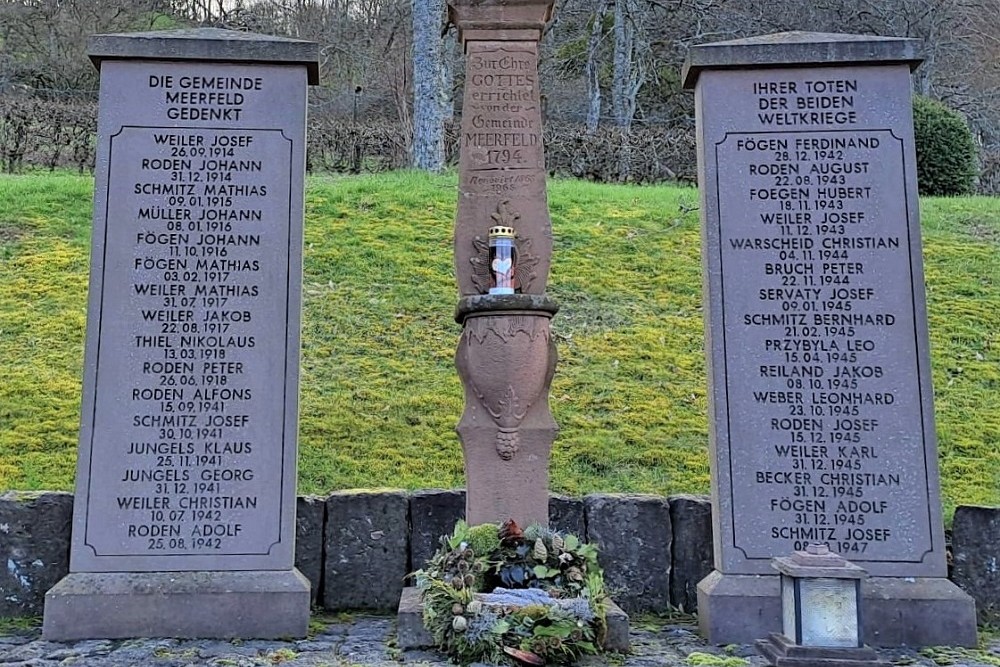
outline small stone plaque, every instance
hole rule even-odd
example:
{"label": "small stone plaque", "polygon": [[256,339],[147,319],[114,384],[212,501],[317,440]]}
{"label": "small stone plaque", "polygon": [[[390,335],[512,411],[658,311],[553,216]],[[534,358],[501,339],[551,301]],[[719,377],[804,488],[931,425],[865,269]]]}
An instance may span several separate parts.
{"label": "small stone plaque", "polygon": [[712,397],[714,499],[717,504],[716,566],[725,574],[772,574],[770,559],[820,542],[877,576],[944,576],[945,569],[911,119],[909,69],[905,63],[874,63],[870,65],[701,71],[696,94],[699,114]]}
{"label": "small stone plaque", "polygon": [[102,62],[98,162],[86,368],[71,569],[78,572],[292,569],[294,535],[302,213],[306,68],[299,65],[106,60]]}

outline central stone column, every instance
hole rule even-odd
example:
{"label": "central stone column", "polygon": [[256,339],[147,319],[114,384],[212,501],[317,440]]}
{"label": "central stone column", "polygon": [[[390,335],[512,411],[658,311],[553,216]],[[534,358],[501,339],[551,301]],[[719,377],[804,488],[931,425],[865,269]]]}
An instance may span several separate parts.
{"label": "central stone column", "polygon": [[521,525],[548,522],[548,458],[557,429],[548,407],[548,394],[557,358],[549,327],[557,305],[544,294],[552,251],[551,224],[547,210],[538,72],[538,42],[552,9],[552,0],[450,0],[450,19],[458,26],[467,59],[461,131],[460,192],[455,231],[456,274],[461,295],[455,318],[464,327],[455,361],[465,389],[465,409],[457,430],[463,446],[467,487],[466,519],[471,525],[513,519]]}

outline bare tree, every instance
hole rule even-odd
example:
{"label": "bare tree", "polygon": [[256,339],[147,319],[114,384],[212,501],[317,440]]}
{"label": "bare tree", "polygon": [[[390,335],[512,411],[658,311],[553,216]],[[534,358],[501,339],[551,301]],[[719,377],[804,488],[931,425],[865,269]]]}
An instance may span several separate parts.
{"label": "bare tree", "polygon": [[586,122],[586,132],[592,136],[597,130],[601,113],[601,90],[599,74],[599,60],[600,48],[604,35],[604,20],[610,0],[594,0],[595,6],[587,45],[586,62],[587,97],[588,104]]}
{"label": "bare tree", "polygon": [[415,168],[436,172],[442,171],[444,164],[445,69],[444,62],[444,45],[441,33],[441,28],[444,5],[443,0],[412,0],[412,20],[413,114],[412,163]]}
{"label": "bare tree", "polygon": [[627,131],[631,125],[636,109],[636,99],[645,77],[644,61],[636,51],[642,47],[641,4],[641,0],[615,0],[615,15],[614,34],[615,38],[612,86],[612,110],[615,124]]}
{"label": "bare tree", "polygon": [[643,17],[645,8],[643,0],[615,0],[615,36],[612,85],[612,107],[614,122],[621,132],[619,181],[628,181],[630,173],[631,153],[629,134],[637,107],[637,98],[646,76],[646,68],[643,53],[646,49],[645,35]]}
{"label": "bare tree", "polygon": [[456,68],[460,66],[463,61],[462,47],[457,37],[457,30],[450,28],[444,36],[443,55],[443,92],[444,96],[443,103],[443,120],[448,121],[454,120],[456,76]]}
{"label": "bare tree", "polygon": [[91,0],[37,0],[30,2],[7,2],[0,5],[0,40],[4,52],[18,55],[6,63],[15,70],[6,74],[10,80],[37,90],[47,90],[56,94],[71,93],[78,90],[91,91],[96,90],[97,74],[85,55],[87,38],[96,33],[151,29],[155,19],[170,7],[161,0],[114,0],[98,3]]}
{"label": "bare tree", "polygon": [[[860,33],[921,38],[925,61],[914,77],[914,89],[955,107],[969,119],[984,151],[1000,149],[1000,0],[716,0],[557,0],[555,17],[542,38],[540,72],[548,121],[573,123],[595,147],[610,161],[601,174],[618,172],[623,181],[644,176],[629,148],[639,144],[632,125],[642,121],[644,134],[656,126],[691,128],[693,121],[692,97],[680,88],[679,70],[690,45],[788,30]],[[372,124],[381,124],[372,136],[393,143],[391,164],[400,165],[409,154],[412,164],[423,164],[424,145],[436,154],[441,123],[433,114],[449,118],[454,86],[462,86],[461,69],[443,75],[422,69],[433,60],[449,67],[461,60],[450,32],[440,53],[441,0],[33,0],[0,0],[0,92],[56,96],[77,91],[92,96],[97,86],[96,73],[85,56],[86,38],[93,33],[208,25],[309,39],[320,43],[322,83],[310,92],[310,112],[347,143],[367,142]],[[432,83],[444,92],[427,92]]]}

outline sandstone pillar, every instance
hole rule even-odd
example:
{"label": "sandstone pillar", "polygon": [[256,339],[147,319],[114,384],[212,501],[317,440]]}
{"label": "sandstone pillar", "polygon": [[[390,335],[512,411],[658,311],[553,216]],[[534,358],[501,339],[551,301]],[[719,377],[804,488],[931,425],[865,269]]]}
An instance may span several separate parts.
{"label": "sandstone pillar", "polygon": [[[548,458],[557,427],[549,411],[548,393],[556,362],[556,352],[548,325],[558,306],[544,294],[552,249],[551,223],[547,211],[538,72],[538,42],[552,9],[552,0],[449,1],[450,19],[458,26],[466,57],[466,75],[461,127],[460,194],[455,231],[455,263],[460,296],[455,318],[464,326],[455,361],[465,388],[465,411],[457,428],[463,447],[467,485],[466,518],[472,524],[513,519],[522,525],[548,522]],[[490,234],[514,246],[508,255],[490,251]]]}

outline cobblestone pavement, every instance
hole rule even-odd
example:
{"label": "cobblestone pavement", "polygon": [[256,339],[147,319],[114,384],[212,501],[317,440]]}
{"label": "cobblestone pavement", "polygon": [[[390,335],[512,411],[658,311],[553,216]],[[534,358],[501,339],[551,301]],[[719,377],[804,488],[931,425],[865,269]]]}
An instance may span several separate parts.
{"label": "cobblestone pavement", "polygon": [[[449,664],[446,658],[432,651],[401,651],[395,647],[395,620],[390,617],[344,615],[337,617],[317,617],[311,625],[312,632],[308,639],[287,641],[240,641],[155,639],[133,640],[94,640],[66,643],[42,641],[39,627],[8,631],[0,639],[0,667],[147,667],[251,667],[281,665],[285,667],[398,667],[400,663],[432,667]],[[584,667],[660,667],[764,667],[765,661],[749,646],[713,647],[700,640],[692,623],[658,619],[643,619],[633,623],[630,654],[588,658]],[[943,647],[922,650],[880,650],[881,657],[898,665],[936,665],[1000,667],[1000,641],[999,637],[985,640],[980,651]]]}

